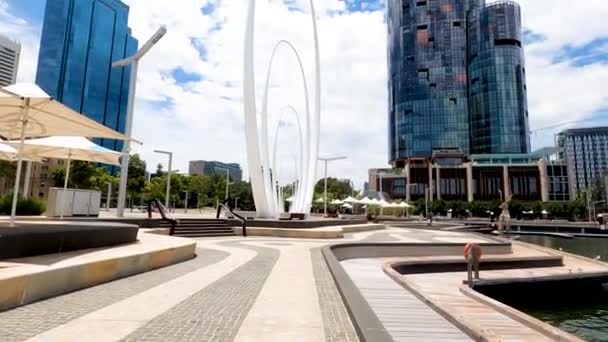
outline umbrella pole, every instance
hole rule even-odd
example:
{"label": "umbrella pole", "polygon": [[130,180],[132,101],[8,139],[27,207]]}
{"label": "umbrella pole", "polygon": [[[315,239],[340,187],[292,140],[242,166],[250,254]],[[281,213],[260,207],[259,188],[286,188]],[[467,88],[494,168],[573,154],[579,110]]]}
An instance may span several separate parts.
{"label": "umbrella pole", "polygon": [[13,197],[11,213],[10,227],[14,227],[15,225],[16,212],[18,199],[18,195],[21,175],[23,159],[23,152],[25,137],[25,131],[27,123],[27,109],[29,106],[29,99],[27,99],[23,117],[20,138],[20,142],[18,152],[18,156]]}
{"label": "umbrella pole", "polygon": [[67,197],[67,188],[70,171],[71,163],[71,151],[68,156],[66,171],[66,173],[64,179],[64,185],[62,194],[60,214],[60,219],[64,219],[64,215],[65,205]]}

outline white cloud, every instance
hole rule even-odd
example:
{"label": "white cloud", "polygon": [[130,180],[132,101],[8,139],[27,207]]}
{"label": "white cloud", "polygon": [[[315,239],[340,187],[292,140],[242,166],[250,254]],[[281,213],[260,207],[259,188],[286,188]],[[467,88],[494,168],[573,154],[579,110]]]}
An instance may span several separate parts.
{"label": "white cloud", "polygon": [[[130,25],[141,44],[162,24],[168,25],[168,33],[140,64],[134,133],[145,145],[137,148],[148,161],[151,170],[165,158],[152,152],[155,147],[175,151],[175,168],[187,172],[188,160],[213,159],[238,162],[246,168],[242,108],[242,51],[246,5],[244,0],[177,0],[169,3],[165,0],[126,0],[130,7]],[[343,11],[352,0],[316,0],[321,46],[323,98],[321,153],[326,155],[343,154],[350,158],[331,165],[329,174],[353,178],[359,186],[367,177],[367,168],[386,166],[387,155],[386,70],[386,29],[382,12],[348,13]],[[604,90],[608,81],[608,65],[599,63],[577,68],[569,58],[554,64],[555,57],[563,55],[566,47],[581,47],[599,38],[608,37],[608,6],[604,0],[587,0],[582,5],[569,0],[520,0],[525,27],[546,39],[526,47],[526,51],[531,127],[538,128],[559,122],[589,117],[600,109],[608,107],[608,94]],[[291,40],[302,56],[308,79],[312,80],[311,72],[313,65],[311,27],[306,0],[258,0],[256,31],[256,74],[260,95],[272,48],[279,39]],[[302,85],[295,60],[288,50],[281,50],[273,69],[269,108],[272,115],[271,132],[286,105],[293,105],[303,116]],[[40,28],[10,15],[10,8],[0,5],[0,30],[18,38],[24,45],[20,80],[33,80]],[[297,136],[292,114],[286,114],[284,120],[292,122],[281,135],[279,147],[284,160],[280,167],[288,175],[293,174],[293,154],[297,154]],[[204,77],[199,81],[181,84],[170,73],[177,68]],[[535,145],[552,142],[552,130],[534,136]],[[200,9],[211,1],[216,9],[207,16]],[[204,59],[197,46],[205,46]]]}
{"label": "white cloud", "polygon": [[36,70],[41,27],[29,22],[22,18],[17,17],[12,14],[9,5],[6,1],[0,1],[0,33],[5,35],[10,38],[18,40],[21,44],[20,60],[19,65],[17,79],[20,82],[34,82]]}

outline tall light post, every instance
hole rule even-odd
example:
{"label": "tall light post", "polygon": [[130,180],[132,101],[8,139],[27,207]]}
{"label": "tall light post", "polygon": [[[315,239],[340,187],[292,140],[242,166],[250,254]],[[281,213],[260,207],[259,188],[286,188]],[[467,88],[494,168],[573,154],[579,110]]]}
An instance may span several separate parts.
{"label": "tall light post", "polygon": [[165,206],[168,210],[169,206],[170,188],[171,184],[172,160],[173,153],[171,152],[160,150],[154,150],[155,153],[164,154],[164,155],[168,155],[168,165],[167,178],[166,195],[165,202]]}
{"label": "tall light post", "polygon": [[337,156],[339,157],[334,157],[326,158],[320,157],[317,159],[324,162],[324,216],[327,216],[327,178],[328,166],[328,162],[332,161],[343,160],[347,158],[346,156]]}
{"label": "tall light post", "polygon": [[188,197],[189,193],[186,189],[184,192],[185,192],[185,202],[184,206],[185,212],[183,213],[187,213],[188,205]]}
{"label": "tall light post", "polygon": [[110,211],[111,193],[112,188],[112,184],[111,182],[107,182],[107,202],[106,204],[108,212]]}
{"label": "tall light post", "polygon": [[136,89],[138,66],[140,60],[166,33],[166,26],[161,26],[151,38],[132,56],[112,63],[112,68],[131,66],[129,88],[125,134],[129,138],[123,144],[121,163],[121,169],[119,191],[117,209],[117,217],[124,217],[124,211],[125,199],[128,175],[128,169],[130,154],[130,145],[131,141],[134,110],[134,102]]}
{"label": "tall light post", "polygon": [[228,199],[229,197],[229,191],[230,175],[229,170],[225,168],[216,168],[219,170],[225,170],[226,172],[226,184],[225,195],[225,199]]}

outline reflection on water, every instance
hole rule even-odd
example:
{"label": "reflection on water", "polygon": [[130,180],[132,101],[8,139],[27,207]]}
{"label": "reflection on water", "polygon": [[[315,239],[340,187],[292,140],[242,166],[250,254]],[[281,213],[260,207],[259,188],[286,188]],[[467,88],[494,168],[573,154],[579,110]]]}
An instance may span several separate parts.
{"label": "reflection on water", "polygon": [[563,251],[591,258],[595,258],[599,256],[602,261],[608,261],[608,238],[593,238],[579,237],[571,239],[562,238],[550,236],[522,235],[519,240],[554,249],[562,249]]}
{"label": "reflection on water", "polygon": [[[608,341],[608,292],[604,291],[591,294],[569,293],[565,290],[564,297],[554,301],[538,303],[531,303],[519,309],[537,318],[588,341]],[[562,249],[563,251],[592,258],[600,257],[604,261],[608,261],[608,239],[600,238],[580,238],[568,239],[545,236],[521,236],[520,240],[555,249]],[[567,298],[572,300],[564,300]]]}
{"label": "reflection on water", "polygon": [[574,302],[553,301],[551,304],[543,303],[542,307],[537,307],[533,306],[520,309],[530,315],[557,327],[562,330],[573,334],[588,341],[608,341],[608,296],[606,293],[602,294],[598,294],[595,298]]}

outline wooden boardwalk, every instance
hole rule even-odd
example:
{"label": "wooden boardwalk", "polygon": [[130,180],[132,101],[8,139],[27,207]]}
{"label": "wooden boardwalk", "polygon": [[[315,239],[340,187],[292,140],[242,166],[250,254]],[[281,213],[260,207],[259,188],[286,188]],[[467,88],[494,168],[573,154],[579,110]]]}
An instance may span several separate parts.
{"label": "wooden boardwalk", "polygon": [[357,286],[378,318],[395,341],[472,341],[469,337],[460,330],[386,275],[381,268],[386,261],[385,259],[353,259],[340,262],[343,267]]}

